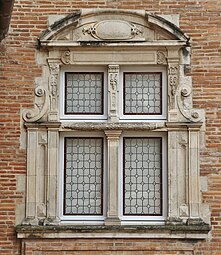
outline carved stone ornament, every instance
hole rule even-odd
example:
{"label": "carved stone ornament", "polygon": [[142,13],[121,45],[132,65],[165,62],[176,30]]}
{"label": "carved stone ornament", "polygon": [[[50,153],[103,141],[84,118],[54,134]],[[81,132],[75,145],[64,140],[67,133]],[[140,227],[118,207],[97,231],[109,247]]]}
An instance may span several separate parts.
{"label": "carved stone ornament", "polygon": [[143,29],[139,28],[134,24],[125,21],[119,20],[106,20],[96,23],[89,27],[84,27],[82,31],[84,35],[88,34],[92,36],[94,38],[98,40],[130,40],[135,38],[138,39],[138,38],[144,40],[143,36]]}
{"label": "carved stone ornament", "polygon": [[163,131],[161,130],[165,128],[165,123],[122,123],[118,122],[114,123],[115,122],[107,123],[109,122],[95,123],[87,122],[84,122],[80,123],[62,123],[61,129],[62,128],[63,129],[78,130],[85,131],[89,130],[92,131],[115,130],[156,130]]}
{"label": "carved stone ornament", "polygon": [[38,97],[44,97],[44,101],[43,104],[41,104],[35,103],[35,105],[33,109],[28,109],[24,111],[23,115],[23,119],[27,122],[33,122],[37,121],[43,117],[47,111],[49,106],[49,95],[47,90],[41,86],[38,86],[35,90],[35,95]]}
{"label": "carved stone ornament", "polygon": [[167,62],[166,58],[165,53],[161,51],[157,51],[157,64],[162,65],[168,64],[167,63]]}
{"label": "carved stone ornament", "polygon": [[61,60],[63,64],[70,64],[71,58],[71,54],[69,50],[64,52],[63,52],[61,56]]}
{"label": "carved stone ornament", "polygon": [[57,95],[58,87],[58,79],[60,68],[60,61],[53,61],[49,60],[48,62],[50,71],[49,87],[50,97],[50,109],[52,110],[57,109],[57,101],[58,93]]}
{"label": "carved stone ornament", "polygon": [[178,76],[179,72],[178,72],[179,70],[178,65],[176,66],[169,66],[168,71],[168,80],[169,98],[170,102],[169,103],[170,109],[174,109],[175,105],[175,96],[178,84],[178,78],[179,80]]}
{"label": "carved stone ornament", "polygon": [[180,88],[179,87],[179,91],[177,101],[178,107],[180,111],[180,112],[184,117],[192,122],[199,122],[203,120],[204,115],[202,110],[200,109],[196,109],[192,108],[192,100],[191,96],[192,90],[189,86],[185,85]]}

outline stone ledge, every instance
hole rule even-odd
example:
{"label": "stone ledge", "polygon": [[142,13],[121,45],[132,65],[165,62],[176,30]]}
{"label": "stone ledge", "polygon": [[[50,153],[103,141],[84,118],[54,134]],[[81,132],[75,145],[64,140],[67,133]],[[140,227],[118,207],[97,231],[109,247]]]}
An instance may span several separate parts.
{"label": "stone ledge", "polygon": [[29,238],[33,239],[40,238],[156,238],[189,239],[206,239],[210,230],[210,226],[208,224],[190,225],[186,225],[182,224],[178,225],[174,225],[169,225],[132,225],[116,226],[94,225],[68,225],[46,226],[27,226],[19,225],[16,227],[17,237],[20,238]]}

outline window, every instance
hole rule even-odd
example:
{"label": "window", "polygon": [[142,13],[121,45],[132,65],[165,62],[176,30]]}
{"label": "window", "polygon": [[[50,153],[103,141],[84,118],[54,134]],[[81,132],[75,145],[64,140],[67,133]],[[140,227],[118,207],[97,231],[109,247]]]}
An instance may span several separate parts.
{"label": "window", "polygon": [[[103,9],[84,10],[71,14],[55,23],[42,33],[39,39],[40,52],[37,59],[42,67],[42,77],[36,77],[35,102],[33,109],[25,109],[22,115],[27,132],[27,194],[25,218],[22,225],[55,225],[58,229],[60,223],[100,224],[111,225],[142,224],[167,224],[162,230],[162,237],[168,238],[168,225],[176,226],[177,222],[182,223],[187,231],[191,230],[191,238],[205,238],[199,227],[192,231],[189,222],[200,223],[202,219],[209,222],[202,209],[208,206],[202,203],[200,189],[200,136],[205,119],[203,110],[193,108],[192,95],[192,81],[190,76],[185,74],[186,66],[190,65],[190,38],[164,18],[139,10],[107,10]],[[67,237],[61,228],[57,233],[57,237]],[[181,238],[187,238],[188,233]],[[157,229],[154,238],[158,234]],[[89,147],[93,148],[88,152]]]}
{"label": "window", "polygon": [[[117,153],[112,159],[117,164],[116,175],[118,184],[117,217],[122,224],[129,224],[149,222],[162,222],[166,216],[166,178],[167,174],[166,163],[166,136],[162,132],[155,135],[151,132],[125,132],[123,129],[119,139],[119,147]],[[87,132],[69,133],[61,133],[61,176],[60,217],[63,222],[71,222],[80,223],[84,222],[101,223],[107,218],[108,208],[112,202],[108,201],[108,186],[110,190],[113,181],[109,176],[107,163],[108,155],[112,145],[108,143],[108,136],[103,132],[98,133],[92,131]],[[132,67],[128,66],[118,66],[119,74],[114,75],[114,79],[120,79],[116,83],[115,93],[116,104],[121,105],[116,114],[120,118],[115,122],[136,121],[150,121],[164,119],[166,115],[166,87],[165,70],[162,68],[143,66]],[[63,97],[60,103],[61,107],[61,119],[67,120],[71,123],[102,121],[112,123],[111,117],[106,113],[111,113],[111,105],[107,103],[110,97],[105,92],[110,91],[107,74],[111,72],[109,66],[87,67],[72,66],[62,71],[60,93]]]}

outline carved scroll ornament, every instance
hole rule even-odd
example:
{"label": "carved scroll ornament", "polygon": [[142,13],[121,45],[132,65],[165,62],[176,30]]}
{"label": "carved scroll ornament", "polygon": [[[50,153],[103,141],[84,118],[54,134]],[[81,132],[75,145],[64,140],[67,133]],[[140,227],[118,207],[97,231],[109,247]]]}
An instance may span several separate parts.
{"label": "carved scroll ornament", "polygon": [[183,85],[183,86],[179,88],[179,91],[177,101],[178,107],[179,109],[181,114],[188,120],[192,122],[199,122],[203,120],[204,115],[202,110],[200,109],[196,109],[192,108],[192,100],[191,95],[192,91],[191,87],[187,85]]}
{"label": "carved scroll ornament", "polygon": [[35,90],[35,95],[38,97],[44,97],[44,100],[43,104],[41,104],[35,103],[35,105],[33,109],[28,109],[24,111],[23,115],[23,119],[27,122],[34,122],[39,120],[44,116],[48,109],[49,105],[49,95],[47,90],[41,86],[38,86]]}

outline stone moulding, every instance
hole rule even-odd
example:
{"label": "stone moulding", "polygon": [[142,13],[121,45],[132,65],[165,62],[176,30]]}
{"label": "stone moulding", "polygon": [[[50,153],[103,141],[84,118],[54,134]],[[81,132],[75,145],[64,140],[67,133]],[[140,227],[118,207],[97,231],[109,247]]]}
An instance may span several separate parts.
{"label": "stone moulding", "polygon": [[80,130],[84,131],[89,130],[95,130],[99,131],[104,130],[163,130],[161,129],[165,128],[165,124],[160,122],[158,123],[132,123],[109,122],[111,123],[105,122],[101,122],[103,123],[97,122],[99,123],[93,122],[85,122],[79,123],[75,122],[77,123],[62,123],[61,127],[62,129],[71,130]]}
{"label": "stone moulding", "polygon": [[85,238],[146,238],[178,238],[183,239],[187,238],[192,239],[205,239],[210,231],[210,225],[201,223],[203,224],[191,225],[184,224],[174,225],[170,224],[166,225],[128,225],[122,226],[116,225],[112,226],[108,225],[68,225],[46,226],[24,226],[20,225],[16,227],[17,237],[20,238]]}

